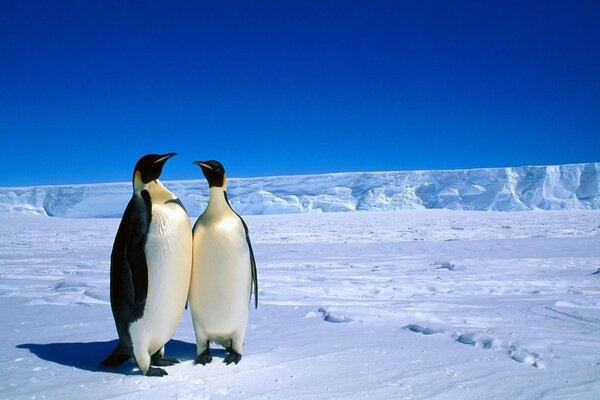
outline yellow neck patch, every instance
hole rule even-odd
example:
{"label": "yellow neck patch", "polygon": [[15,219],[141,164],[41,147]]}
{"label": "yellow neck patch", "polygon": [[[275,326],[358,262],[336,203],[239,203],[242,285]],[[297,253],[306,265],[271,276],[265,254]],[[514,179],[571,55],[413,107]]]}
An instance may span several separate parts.
{"label": "yellow neck patch", "polygon": [[145,186],[145,185],[142,181],[141,174],[137,169],[134,174],[134,178],[133,183],[134,191],[141,191]]}

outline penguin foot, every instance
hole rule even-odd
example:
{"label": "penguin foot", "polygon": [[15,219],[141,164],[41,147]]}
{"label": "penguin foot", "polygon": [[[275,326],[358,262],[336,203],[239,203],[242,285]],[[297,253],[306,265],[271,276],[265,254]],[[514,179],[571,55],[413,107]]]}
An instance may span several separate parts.
{"label": "penguin foot", "polygon": [[203,366],[207,364],[212,362],[212,357],[210,353],[210,350],[207,348],[203,353],[197,356],[194,362],[195,366],[197,364],[202,364]]}
{"label": "penguin foot", "polygon": [[120,347],[121,346],[117,346],[109,356],[104,360],[100,364],[101,367],[106,368],[115,368],[119,366],[130,359],[130,356],[122,351]]}
{"label": "penguin foot", "polygon": [[238,353],[231,349],[228,349],[229,353],[225,358],[223,362],[227,364],[228,365],[232,364],[230,363],[238,364],[242,357],[241,354]]}
{"label": "penguin foot", "polygon": [[156,366],[162,367],[163,366],[172,366],[172,365],[180,363],[181,362],[177,359],[173,357],[164,357],[158,352],[151,356],[151,365]]}
{"label": "penguin foot", "polygon": [[169,374],[163,369],[161,368],[154,368],[150,367],[147,372],[146,375],[147,376],[154,376],[161,377]]}

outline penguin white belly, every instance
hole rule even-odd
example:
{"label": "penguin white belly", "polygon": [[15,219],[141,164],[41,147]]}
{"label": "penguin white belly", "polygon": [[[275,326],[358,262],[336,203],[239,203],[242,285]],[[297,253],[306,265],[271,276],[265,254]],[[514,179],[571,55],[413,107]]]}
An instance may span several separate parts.
{"label": "penguin white belly", "polygon": [[191,274],[192,246],[191,226],[187,214],[178,204],[172,203],[153,204],[152,211],[152,218],[145,247],[145,253],[148,270],[148,291],[143,316],[129,326],[134,348],[147,346],[147,351],[152,354],[160,349],[173,335],[183,315],[188,292]]}
{"label": "penguin white belly", "polygon": [[195,329],[208,339],[228,348],[230,339],[235,336],[243,341],[247,324],[251,285],[251,277],[250,254],[242,223],[236,215],[232,213],[220,219],[201,218],[194,228],[194,239],[192,280],[190,290],[190,305]]}

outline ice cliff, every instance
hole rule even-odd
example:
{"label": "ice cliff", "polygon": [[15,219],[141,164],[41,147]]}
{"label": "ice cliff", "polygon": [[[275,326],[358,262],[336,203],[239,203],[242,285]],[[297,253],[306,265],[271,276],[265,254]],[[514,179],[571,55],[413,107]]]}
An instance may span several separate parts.
{"label": "ice cliff", "polygon": [[[228,179],[228,195],[233,208],[240,214],[268,214],[437,208],[461,210],[482,210],[505,211],[571,209],[600,209],[600,163],[566,165],[433,171],[366,172]],[[72,218],[93,218],[120,217],[131,195],[131,183],[108,183],[104,184],[68,185],[0,188],[0,214],[27,213]],[[207,203],[208,189],[205,180],[165,181],[166,186],[182,200],[191,216],[200,215]]]}

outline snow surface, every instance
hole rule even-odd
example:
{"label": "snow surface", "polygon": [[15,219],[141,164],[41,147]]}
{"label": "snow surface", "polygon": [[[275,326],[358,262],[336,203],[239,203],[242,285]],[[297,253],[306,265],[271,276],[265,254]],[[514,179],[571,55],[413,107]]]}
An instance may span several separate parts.
{"label": "snow surface", "polygon": [[502,213],[436,210],[255,216],[246,217],[254,243],[259,274],[260,302],[258,310],[251,310],[244,356],[240,364],[227,366],[220,362],[226,352],[218,351],[214,362],[206,367],[192,365],[196,350],[189,310],[165,351],[183,362],[167,369],[168,377],[142,377],[132,361],[117,370],[99,370],[97,365],[113,348],[116,336],[109,304],[109,255],[119,219],[67,219],[22,215],[0,216],[0,333],[0,399],[337,399],[600,399],[600,273],[600,211],[573,211]]}
{"label": "snow surface", "polygon": [[[228,194],[231,202],[238,212],[244,215],[305,213],[314,212],[431,209],[520,211],[525,210],[600,209],[600,163],[568,165],[438,171],[412,171],[348,173],[228,179]],[[77,218],[101,218],[120,217],[131,196],[131,183],[101,184],[0,188],[0,214],[24,213]],[[181,199],[192,216],[198,216],[208,203],[208,188],[204,179],[186,181],[172,181],[165,184]]]}

